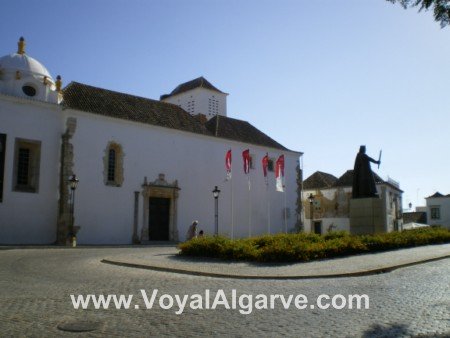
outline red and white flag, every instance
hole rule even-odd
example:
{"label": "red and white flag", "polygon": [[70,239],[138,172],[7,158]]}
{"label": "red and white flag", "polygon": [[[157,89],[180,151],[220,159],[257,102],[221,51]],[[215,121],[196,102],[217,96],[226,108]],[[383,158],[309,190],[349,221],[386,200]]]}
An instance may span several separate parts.
{"label": "red and white flag", "polygon": [[231,149],[227,151],[225,158],[226,177],[226,180],[230,180],[232,177],[232,153]]}
{"label": "red and white flag", "polygon": [[250,156],[249,149],[245,150],[244,150],[242,154],[243,158],[243,165],[244,173],[247,174],[249,173],[250,165]]}
{"label": "red and white flag", "polygon": [[284,176],[284,155],[280,155],[277,161],[276,162],[276,168],[275,172],[276,180],[276,190],[280,192],[284,192],[284,186],[283,182]]}
{"label": "red and white flag", "polygon": [[262,164],[263,172],[265,179],[267,176],[268,166],[269,162],[269,158],[267,152],[266,154],[262,159]]}

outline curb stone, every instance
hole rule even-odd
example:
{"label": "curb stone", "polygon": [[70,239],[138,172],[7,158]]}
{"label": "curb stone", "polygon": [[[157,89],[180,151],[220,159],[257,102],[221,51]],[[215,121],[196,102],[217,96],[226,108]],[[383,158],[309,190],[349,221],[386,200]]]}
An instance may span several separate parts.
{"label": "curb stone", "polygon": [[440,256],[396,265],[389,265],[379,268],[357,271],[353,272],[333,274],[289,275],[254,275],[232,274],[208,272],[159,266],[132,263],[117,261],[106,259],[102,259],[101,262],[107,264],[126,267],[144,269],[156,271],[198,276],[219,278],[240,279],[288,280],[315,279],[338,278],[353,277],[357,277],[381,274],[382,273],[387,273],[402,268],[444,259],[450,258],[450,254]]}

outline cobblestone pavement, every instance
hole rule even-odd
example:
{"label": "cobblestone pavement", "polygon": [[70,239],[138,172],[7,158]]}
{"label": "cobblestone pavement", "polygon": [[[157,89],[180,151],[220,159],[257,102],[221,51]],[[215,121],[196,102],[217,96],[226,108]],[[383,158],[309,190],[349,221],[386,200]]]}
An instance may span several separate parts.
{"label": "cobblestone pavement", "polygon": [[[372,276],[332,279],[290,280],[236,280],[191,276],[108,265],[100,262],[103,257],[116,255],[118,250],[134,250],[109,248],[57,249],[47,248],[43,249],[26,249],[0,250],[0,336],[23,336],[38,337],[67,336],[116,337],[171,336],[190,337],[197,336],[272,337],[284,336],[307,337],[448,337],[450,333],[450,258],[400,269],[389,273]],[[366,294],[370,297],[370,308],[361,310],[350,309],[336,310],[305,309],[300,311],[293,306],[287,311],[279,302],[273,310],[253,310],[251,314],[245,315],[236,310],[227,310],[220,306],[215,310],[193,310],[187,307],[181,315],[174,314],[178,306],[166,311],[155,304],[154,309],[145,309],[140,289],[145,289],[149,296],[155,288],[161,293],[185,295],[204,294],[206,289],[210,289],[213,299],[217,290],[223,289],[231,301],[231,290],[236,289],[238,294],[261,294],[306,295],[311,305],[319,294],[337,295]],[[134,294],[131,309],[95,310],[92,305],[86,310],[74,310],[69,294]],[[95,331],[79,334],[58,330],[57,325],[90,320],[100,326]]]}

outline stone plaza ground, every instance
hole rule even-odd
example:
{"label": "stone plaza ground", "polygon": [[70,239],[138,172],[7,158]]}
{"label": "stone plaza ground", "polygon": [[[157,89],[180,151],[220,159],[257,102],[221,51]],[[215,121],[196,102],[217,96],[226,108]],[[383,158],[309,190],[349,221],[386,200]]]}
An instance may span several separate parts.
{"label": "stone plaza ground", "polygon": [[[118,266],[101,263],[103,258],[151,254],[163,256],[166,249],[156,247],[134,248],[25,248],[0,250],[0,336],[58,337],[63,336],[121,337],[166,336],[191,337],[197,336],[270,337],[286,336],[301,337],[448,337],[450,333],[450,258],[398,269],[389,273],[357,277],[292,280],[233,279],[196,276]],[[145,309],[141,300],[140,308],[120,309],[113,308],[97,310],[93,308],[74,310],[70,298],[70,294],[133,294],[135,299],[140,299],[141,288],[149,294],[155,289],[168,294],[203,294],[207,288],[213,293],[221,288],[226,292],[236,289],[239,294],[295,294],[305,294],[312,303],[319,294],[337,295],[366,294],[370,297],[370,308],[361,310],[351,309],[310,309],[299,310],[293,307],[286,311],[281,305],[272,310],[253,310],[251,314],[245,315],[236,310],[227,310],[220,306],[215,310],[194,310],[187,308],[178,316],[173,309],[165,310],[157,306],[152,309]],[[95,330],[87,333],[75,333],[63,331],[57,328],[73,323],[94,324]]]}

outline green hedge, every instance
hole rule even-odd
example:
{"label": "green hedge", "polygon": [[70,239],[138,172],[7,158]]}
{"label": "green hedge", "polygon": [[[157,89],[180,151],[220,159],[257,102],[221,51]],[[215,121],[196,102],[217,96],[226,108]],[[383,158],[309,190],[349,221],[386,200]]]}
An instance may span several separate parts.
{"label": "green hedge", "polygon": [[280,234],[233,240],[225,237],[212,237],[206,236],[190,240],[179,245],[180,255],[218,258],[228,260],[240,260],[266,262],[294,262],[337,257],[370,252],[376,252],[432,244],[450,243],[450,230],[442,228],[423,228],[406,231],[372,235],[353,236],[345,232],[332,232],[323,236],[303,233],[295,234]]}

